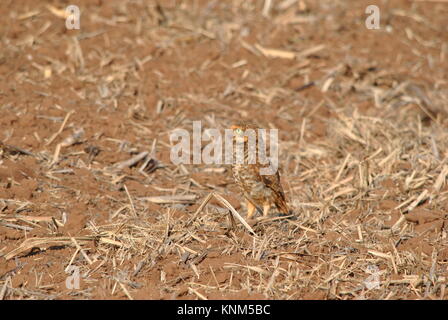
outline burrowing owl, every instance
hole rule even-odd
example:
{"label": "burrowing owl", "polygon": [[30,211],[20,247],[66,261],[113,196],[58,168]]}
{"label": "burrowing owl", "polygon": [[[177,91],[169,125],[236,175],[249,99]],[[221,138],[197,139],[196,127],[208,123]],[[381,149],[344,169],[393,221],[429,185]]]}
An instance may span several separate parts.
{"label": "burrowing owl", "polygon": [[[288,214],[289,210],[281,184],[278,169],[274,174],[270,175],[261,174],[260,169],[268,167],[270,164],[261,164],[258,155],[258,146],[262,138],[258,133],[258,129],[254,125],[246,123],[242,123],[237,125],[232,126],[234,143],[235,147],[237,140],[244,144],[244,161],[241,165],[234,161],[232,167],[233,175],[247,202],[247,218],[250,219],[253,215],[256,209],[263,210],[263,216],[267,216],[272,205],[278,209],[280,213]],[[256,146],[256,159],[255,164],[248,159],[254,156],[253,150],[250,150],[248,137],[246,133],[254,133]],[[253,130],[247,131],[249,129]]]}

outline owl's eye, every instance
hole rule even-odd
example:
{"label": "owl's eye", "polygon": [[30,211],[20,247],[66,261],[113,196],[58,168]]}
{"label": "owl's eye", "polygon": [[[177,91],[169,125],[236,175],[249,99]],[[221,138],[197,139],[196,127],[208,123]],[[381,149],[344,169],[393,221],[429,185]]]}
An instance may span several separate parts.
{"label": "owl's eye", "polygon": [[241,128],[236,128],[235,130],[236,134],[241,135],[243,132]]}

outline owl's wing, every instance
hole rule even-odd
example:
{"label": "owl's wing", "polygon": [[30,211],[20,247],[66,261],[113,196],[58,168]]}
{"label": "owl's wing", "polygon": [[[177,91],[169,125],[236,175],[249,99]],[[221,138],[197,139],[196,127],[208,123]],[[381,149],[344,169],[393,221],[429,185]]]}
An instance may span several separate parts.
{"label": "owl's wing", "polygon": [[282,213],[287,214],[289,213],[289,209],[287,203],[286,205],[286,200],[285,195],[283,189],[281,185],[279,172],[278,170],[275,174],[271,175],[261,175],[260,173],[260,178],[266,186],[270,188],[274,193],[274,197],[275,197],[274,203]]}

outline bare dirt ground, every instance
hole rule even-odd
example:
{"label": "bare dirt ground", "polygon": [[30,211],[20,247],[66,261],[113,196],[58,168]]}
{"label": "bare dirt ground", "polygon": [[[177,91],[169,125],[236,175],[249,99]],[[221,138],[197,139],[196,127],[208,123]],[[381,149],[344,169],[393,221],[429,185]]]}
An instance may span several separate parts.
{"label": "bare dirt ground", "polygon": [[[375,1],[301,0],[263,1],[113,1],[69,1],[1,0],[0,5],[0,213],[0,299],[447,299],[448,245],[447,241],[448,177],[447,101],[448,97],[448,3],[443,1]],[[264,128],[279,128],[281,175],[287,198],[295,216],[289,219],[273,219],[253,225],[254,236],[215,197],[205,206],[199,207],[212,192],[223,196],[244,217],[245,208],[227,165],[174,165],[170,160],[170,132],[177,127],[192,131],[192,121],[202,120],[203,128],[225,129],[240,119],[251,120]],[[67,31],[63,10],[72,3],[81,9],[81,29]],[[381,10],[380,30],[368,30],[365,25],[367,5],[376,4]],[[81,277],[79,290],[66,287],[69,267],[77,267]],[[129,168],[121,162],[147,151],[147,157]]]}

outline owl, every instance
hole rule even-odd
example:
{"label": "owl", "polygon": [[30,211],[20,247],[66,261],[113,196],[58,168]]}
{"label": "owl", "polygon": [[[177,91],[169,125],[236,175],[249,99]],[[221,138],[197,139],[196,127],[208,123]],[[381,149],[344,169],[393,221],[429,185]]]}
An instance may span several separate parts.
{"label": "owl", "polygon": [[[262,137],[258,135],[258,130],[254,124],[242,123],[230,127],[233,131],[233,149],[235,154],[237,142],[244,146],[244,161],[233,161],[232,166],[232,172],[235,180],[247,202],[247,219],[251,219],[256,209],[261,212],[261,209],[264,217],[268,216],[270,210],[273,205],[283,214],[288,214],[289,210],[281,184],[278,170],[272,175],[261,174],[260,169],[269,167],[269,164],[262,164],[258,156],[258,147],[260,142],[263,142]],[[248,136],[253,133],[252,140],[255,140],[255,147],[253,141],[251,149],[251,139]]]}

